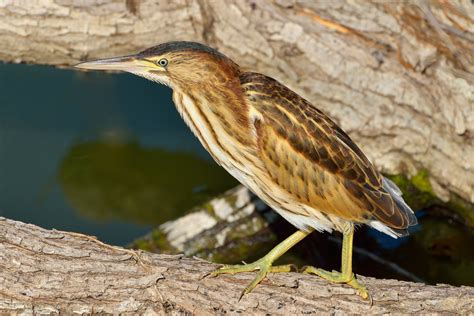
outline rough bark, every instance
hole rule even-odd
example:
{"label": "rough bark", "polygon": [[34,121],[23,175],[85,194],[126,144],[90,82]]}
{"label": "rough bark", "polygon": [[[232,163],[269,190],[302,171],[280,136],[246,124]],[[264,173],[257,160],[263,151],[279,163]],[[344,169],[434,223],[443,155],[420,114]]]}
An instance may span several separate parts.
{"label": "rough bark", "polygon": [[60,0],[30,1],[4,0],[0,2],[0,60],[68,66],[81,60],[132,53],[155,44],[171,40],[194,40],[204,42],[219,49],[245,67],[268,74],[283,81],[335,118],[351,135],[380,169],[386,173],[414,175],[425,169],[429,174],[428,188],[445,201],[458,195],[467,202],[474,203],[474,165],[473,161],[474,95],[474,7],[469,0],[430,2],[417,1],[405,2],[292,1],[288,0],[264,1],[233,1],[179,0],[168,1]]}
{"label": "rough bark", "polygon": [[249,273],[232,276],[210,277],[201,278],[204,274],[216,268],[215,264],[178,255],[160,255],[142,252],[136,252],[104,244],[90,237],[74,233],[46,230],[33,225],[0,218],[0,313],[48,314],[137,313],[158,314],[175,313],[205,315],[209,314],[268,314],[349,313],[453,313],[468,314],[474,310],[474,287],[454,287],[445,285],[427,286],[423,284],[359,277],[373,293],[373,306],[356,296],[353,289],[343,285],[329,285],[316,277],[294,273],[272,274],[250,294],[238,300],[241,289],[253,278]]}

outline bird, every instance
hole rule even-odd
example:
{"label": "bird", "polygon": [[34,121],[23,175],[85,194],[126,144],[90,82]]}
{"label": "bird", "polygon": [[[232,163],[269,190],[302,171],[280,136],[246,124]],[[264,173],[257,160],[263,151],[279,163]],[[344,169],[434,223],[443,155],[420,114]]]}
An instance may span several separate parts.
{"label": "bird", "polygon": [[242,292],[240,297],[249,293],[270,273],[291,271],[291,265],[273,266],[274,262],[288,250],[314,231],[327,232],[337,231],[342,233],[341,271],[328,271],[310,266],[304,268],[301,272],[316,275],[330,282],[346,284],[354,288],[355,292],[364,299],[368,299],[370,295],[367,287],[359,282],[352,270],[352,252],[355,227],[365,224],[394,238],[408,236],[408,227],[417,224],[416,216],[404,200],[398,186],[380,173],[356,144],[327,114],[280,82],[263,74],[247,71],[218,50],[197,42],[175,41],[160,44],[131,55],[88,61],[74,65],[79,69],[124,71],[170,87],[173,91],[172,98],[178,112],[202,145],[217,163],[284,218],[296,227],[296,231],[280,243],[261,259],[248,264],[224,265],[212,272],[211,276],[249,272],[257,272],[255,278]]}

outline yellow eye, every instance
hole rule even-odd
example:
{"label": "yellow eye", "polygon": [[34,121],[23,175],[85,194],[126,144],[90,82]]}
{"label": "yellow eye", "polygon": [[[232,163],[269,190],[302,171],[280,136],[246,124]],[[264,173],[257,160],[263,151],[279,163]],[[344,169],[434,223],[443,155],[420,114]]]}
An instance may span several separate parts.
{"label": "yellow eye", "polygon": [[168,64],[168,60],[164,58],[160,59],[157,63],[158,65],[162,67],[166,67]]}

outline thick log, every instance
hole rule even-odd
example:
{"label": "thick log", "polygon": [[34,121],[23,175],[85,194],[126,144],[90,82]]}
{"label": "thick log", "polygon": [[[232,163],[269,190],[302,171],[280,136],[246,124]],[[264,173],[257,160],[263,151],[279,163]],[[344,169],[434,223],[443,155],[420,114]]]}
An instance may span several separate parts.
{"label": "thick log", "polygon": [[[336,119],[360,145],[377,167],[386,173],[413,176],[427,171],[427,179],[421,186],[445,201],[459,197],[470,203],[474,202],[474,165],[472,157],[474,150],[474,76],[474,7],[469,0],[452,1],[368,2],[282,0],[270,1],[233,1],[179,0],[168,1],[60,0],[30,1],[9,0],[0,2],[0,60],[68,66],[81,60],[132,53],[155,44],[171,40],[194,40],[204,42],[219,49],[245,67],[268,74],[286,83]],[[471,203],[467,211],[473,213]]]}
{"label": "thick log", "polygon": [[214,278],[201,276],[216,268],[215,264],[179,255],[161,255],[129,250],[104,244],[91,237],[79,234],[45,229],[0,217],[0,313],[47,314],[84,314],[125,313],[156,314],[173,313],[202,315],[221,314],[270,314],[349,313],[451,313],[468,314],[474,310],[474,287],[454,287],[446,285],[429,286],[418,283],[403,282],[392,280],[380,280],[359,276],[362,282],[366,283],[373,295],[373,306],[355,295],[354,290],[344,285],[329,285],[324,281],[312,276],[295,273],[272,274],[250,294],[245,296],[239,301],[239,293],[253,275],[249,273]]}

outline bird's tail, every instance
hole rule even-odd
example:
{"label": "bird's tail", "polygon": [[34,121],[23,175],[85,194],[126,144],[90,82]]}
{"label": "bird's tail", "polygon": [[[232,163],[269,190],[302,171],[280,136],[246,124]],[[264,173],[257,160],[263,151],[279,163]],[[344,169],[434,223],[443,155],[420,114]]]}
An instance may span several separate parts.
{"label": "bird's tail", "polygon": [[406,229],[410,226],[416,225],[418,222],[416,217],[413,211],[404,200],[402,196],[402,192],[396,184],[389,179],[384,177],[383,180],[383,187],[385,191],[389,193],[399,211],[407,221],[406,227],[400,228],[389,227],[380,221],[373,221],[369,224],[376,229],[396,238],[408,235],[408,230]]}

